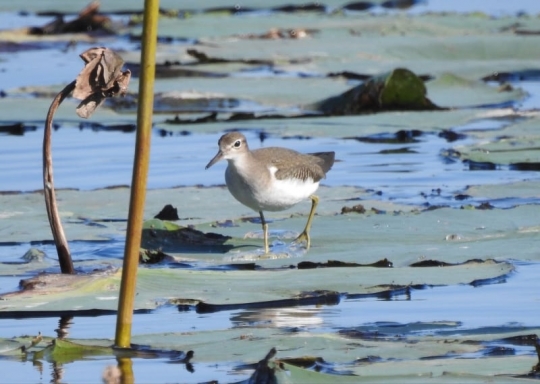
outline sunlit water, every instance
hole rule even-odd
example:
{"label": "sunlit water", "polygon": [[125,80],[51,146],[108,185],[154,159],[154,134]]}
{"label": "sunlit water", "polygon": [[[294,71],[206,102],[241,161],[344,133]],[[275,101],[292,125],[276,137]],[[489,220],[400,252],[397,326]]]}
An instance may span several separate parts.
{"label": "sunlit water", "polygon": [[[540,173],[532,171],[513,171],[504,166],[496,170],[472,170],[460,161],[448,162],[440,155],[441,151],[451,148],[450,144],[434,132],[423,134],[416,143],[392,144],[375,144],[340,138],[284,139],[272,135],[262,143],[258,142],[258,130],[246,133],[251,148],[275,146],[289,147],[302,152],[314,152],[332,149],[336,152],[337,160],[328,178],[323,181],[324,186],[357,186],[377,192],[374,197],[407,204],[442,204],[459,206],[463,203],[453,199],[454,195],[461,192],[469,185],[497,184],[526,180],[540,179]],[[96,132],[89,129],[80,130],[72,127],[60,129],[53,133],[53,156],[56,188],[75,188],[86,190],[130,184],[135,133],[105,132]],[[199,185],[209,186],[223,184],[225,163],[221,163],[207,170],[203,169],[217,150],[217,142],[221,134],[197,134],[162,137],[154,133],[152,140],[151,156],[148,184],[149,189]],[[2,136],[3,149],[0,153],[1,191],[34,191],[42,188],[42,163],[40,147],[43,139],[42,129],[19,136]],[[380,153],[407,147],[412,153]],[[505,207],[507,203],[494,201],[493,206]]]}
{"label": "sunlit water", "polygon": [[[180,311],[174,306],[163,307],[149,314],[135,314],[132,332],[137,335],[170,332],[190,332],[258,326],[326,332],[353,328],[390,333],[397,327],[420,322],[440,321],[457,322],[451,330],[431,328],[429,332],[455,334],[488,327],[524,329],[538,325],[538,304],[540,300],[540,264],[515,263],[516,271],[497,284],[476,287],[464,285],[413,290],[409,295],[398,295],[390,300],[344,298],[335,306],[305,306],[290,308],[225,311],[209,314],[199,314],[194,310]],[[247,134],[253,149],[262,146],[287,146],[303,152],[335,150],[339,158],[325,184],[331,186],[353,185],[382,192],[379,197],[401,203],[420,204],[429,196],[429,204],[460,204],[451,197],[470,184],[492,184],[540,178],[538,172],[519,172],[502,168],[494,171],[472,171],[461,162],[447,162],[438,155],[451,145],[434,133],[425,133],[416,143],[398,144],[372,144],[339,138],[287,139],[271,136],[262,143],[257,142],[258,131]],[[134,133],[98,132],[73,127],[63,127],[53,134],[56,188],[91,189],[130,183],[134,140]],[[148,186],[152,188],[164,188],[182,185],[211,185],[223,183],[224,164],[204,171],[204,167],[216,150],[219,134],[197,134],[161,137],[156,133],[152,139],[152,154]],[[41,189],[41,150],[42,128],[21,136],[0,136],[0,191],[31,191]],[[1,381],[8,383],[49,382],[60,376],[63,382],[99,382],[99,374],[106,366],[118,364],[114,358],[95,357],[57,367],[52,362],[14,363],[9,360],[0,360]],[[5,91],[20,86],[60,84],[70,81],[81,67],[66,68],[57,49],[14,53],[10,60],[18,63],[18,72],[0,72],[0,85]],[[249,377],[250,371],[236,371],[233,366],[198,364],[195,356],[192,373],[183,364],[165,364],[169,359],[146,360],[133,359],[136,382],[152,382],[158,365],[160,380],[174,382],[237,381]],[[54,317],[20,319],[0,318],[0,338],[41,333],[53,337],[60,319]],[[115,315],[72,318],[68,331],[71,338],[114,338]],[[432,0],[407,12],[446,11],[472,12],[486,8],[484,0],[452,1]],[[73,244],[74,259],[116,255],[121,258],[123,250],[122,238],[109,243]],[[540,14],[540,2],[533,0],[516,0],[511,2],[492,2],[490,13],[496,15],[515,14],[523,10]],[[43,25],[46,19],[1,12],[0,21],[3,28],[13,28],[28,25]],[[0,245],[0,260],[16,261],[31,244]],[[533,94],[518,107],[529,110],[538,107],[540,91],[536,82],[522,82],[517,84]],[[0,292],[15,291],[21,276],[0,278]],[[39,77],[26,76],[35,61],[48,61]],[[380,155],[381,151],[405,147],[416,153]],[[534,355],[533,347],[521,347],[516,353]],[[476,126],[456,127],[456,131],[482,128],[481,121]],[[503,207],[524,201],[496,202],[492,205]],[[46,253],[54,254],[53,245],[39,245]],[[441,188],[442,192],[433,197],[431,190]],[[81,51],[86,48],[81,44],[77,49]],[[91,373],[92,379],[82,376]],[[492,121],[485,125],[493,128]],[[524,203],[539,203],[533,200]]]}

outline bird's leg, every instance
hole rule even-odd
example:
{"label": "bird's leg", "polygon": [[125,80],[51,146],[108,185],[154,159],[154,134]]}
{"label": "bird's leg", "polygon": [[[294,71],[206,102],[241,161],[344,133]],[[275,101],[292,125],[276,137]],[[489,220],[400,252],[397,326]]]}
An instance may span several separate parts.
{"label": "bird's leg", "polygon": [[310,238],[309,234],[311,227],[312,222],[315,212],[317,206],[319,201],[318,197],[315,195],[310,196],[310,197],[312,201],[312,205],[308,218],[306,225],[302,233],[296,238],[294,242],[299,243],[305,241],[307,245],[306,246],[306,250],[309,250],[310,246]]}
{"label": "bird's leg", "polygon": [[268,225],[266,222],[262,211],[259,211],[259,213],[262,225],[263,230],[264,242],[265,254],[268,254],[269,252],[268,237]]}

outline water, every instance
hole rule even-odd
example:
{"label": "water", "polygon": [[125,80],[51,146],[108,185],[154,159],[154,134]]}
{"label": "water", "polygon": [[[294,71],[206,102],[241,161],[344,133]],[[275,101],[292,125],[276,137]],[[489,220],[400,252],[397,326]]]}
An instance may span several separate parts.
{"label": "water", "polygon": [[509,2],[490,2],[489,5],[483,0],[460,0],[456,1],[438,0],[430,0],[420,4],[409,11],[412,13],[435,12],[455,12],[460,13],[481,12],[500,17],[511,15],[516,15],[521,12],[525,12],[532,15],[540,13],[540,4],[534,0],[517,0]]}
{"label": "water", "polygon": [[[332,169],[332,176],[323,181],[324,186],[356,186],[382,192],[381,198],[404,204],[423,204],[430,195],[428,202],[433,205],[440,204],[460,206],[461,202],[454,200],[453,196],[471,184],[479,185],[540,179],[540,173],[532,171],[515,172],[504,166],[495,171],[471,171],[467,165],[460,162],[447,162],[439,154],[450,146],[446,140],[430,133],[421,136],[416,143],[391,144],[362,142],[352,139],[333,138],[287,139],[271,136],[261,144],[257,142],[258,132],[246,133],[252,149],[261,147],[278,146],[289,147],[302,152],[317,152],[331,148],[336,151],[339,160]],[[130,184],[135,133],[107,132],[97,132],[87,129],[80,130],[68,127],[53,132],[53,157],[56,188],[72,188],[87,190]],[[152,142],[148,189],[198,185],[209,186],[224,183],[224,162],[204,171],[205,166],[217,150],[217,142],[221,134],[196,134],[168,136],[164,137],[154,133]],[[0,152],[0,174],[3,181],[0,189],[6,191],[34,191],[42,188],[41,153],[39,149],[43,139],[42,130],[28,132],[23,136],[2,136],[2,142],[5,149]],[[410,153],[402,153],[394,150],[406,148]],[[537,202],[533,198],[526,203]]]}
{"label": "water", "polygon": [[[242,327],[249,333],[250,328],[263,327],[279,330],[295,329],[301,331],[333,333],[350,329],[387,334],[392,338],[397,334],[406,338],[421,335],[446,335],[450,338],[466,333],[481,334],[483,329],[490,329],[490,333],[514,330],[527,334],[527,328],[537,326],[537,304],[540,299],[540,286],[537,277],[540,272],[540,264],[518,264],[516,272],[507,279],[506,283],[475,287],[465,285],[412,290],[410,296],[398,296],[391,300],[365,299],[345,299],[337,306],[303,306],[290,308],[228,311],[202,315],[192,311],[179,311],[172,306],[159,309],[150,314],[134,315],[132,333],[136,335],[206,331]],[[182,364],[169,364],[175,362],[170,358],[141,359],[132,358],[136,382],[152,382],[151,372],[158,366],[160,382],[177,382],[194,383],[226,377],[230,380],[246,379],[252,374],[250,370],[232,373],[234,367],[221,364],[198,363],[195,355],[191,372]],[[84,382],[78,372],[102,372],[108,365],[116,365],[116,360],[109,356],[88,358],[59,366],[44,361],[33,365],[29,362],[19,365],[16,371],[10,369],[11,361],[0,360],[0,367],[4,369],[3,380],[10,383],[45,382],[61,371],[64,382]],[[69,338],[113,339],[115,316],[100,316],[96,317],[74,317],[67,328]],[[40,332],[48,336],[54,336],[53,330],[58,328],[59,318],[30,318],[26,319],[0,319],[0,337],[27,334],[34,335]],[[534,356],[534,347],[519,347],[514,353],[523,355]],[[491,346],[505,346],[502,342],[496,343]],[[346,364],[338,367],[345,370]],[[431,321],[436,325],[428,326]]]}
{"label": "water", "polygon": [[[465,285],[419,289],[384,300],[372,298],[343,298],[338,305],[227,311],[201,315],[194,310],[180,311],[174,306],[165,306],[149,313],[134,315],[133,335],[190,332],[262,327],[280,330],[298,329],[316,333],[333,333],[350,328],[381,332],[398,329],[406,336],[421,334],[442,334],[455,335],[478,332],[489,327],[497,331],[538,327],[538,313],[540,264],[510,260],[517,270],[499,283],[476,287]],[[540,179],[539,172],[513,171],[503,167],[493,171],[472,171],[462,162],[449,162],[439,155],[451,144],[434,133],[424,133],[417,142],[400,144],[372,143],[333,137],[302,139],[285,139],[272,135],[262,143],[257,142],[258,132],[254,131],[247,134],[253,149],[262,146],[286,146],[304,152],[334,149],[340,156],[325,184],[332,187],[351,185],[382,192],[378,198],[406,204],[432,204],[462,205],[452,197],[470,184],[487,184]],[[92,131],[64,121],[62,127],[53,133],[53,149],[56,187],[88,190],[115,185],[128,185],[131,180],[134,133]],[[196,133],[162,137],[156,130],[152,138],[151,162],[148,188],[166,188],[182,185],[211,185],[223,183],[224,163],[204,171],[204,167],[217,149],[217,141],[221,133]],[[0,135],[0,191],[31,191],[41,189],[41,153],[42,131],[41,127],[22,136]],[[108,356],[98,356],[61,365],[47,361],[23,362],[0,359],[3,382],[16,383],[39,382],[97,382],[105,367],[117,365],[117,360]],[[194,359],[192,369],[167,357],[151,359],[132,358],[133,372],[137,382],[153,382],[157,371],[162,382],[205,382],[218,379],[221,383],[247,379],[253,370],[239,368],[235,363],[199,363]],[[71,54],[46,49],[13,53],[2,66],[17,62],[17,72],[0,71],[0,85],[6,90],[22,86],[61,84],[72,80],[72,74],[80,71],[80,64],[69,68],[63,55]],[[68,338],[113,340],[116,317],[112,315],[97,316],[77,316],[71,319],[48,317],[15,319],[0,317],[0,338],[42,334],[53,337],[60,322],[67,323]],[[73,243],[74,259],[98,259],[103,255],[120,259],[123,253],[123,239],[114,239],[106,243]],[[407,12],[448,11],[469,12],[485,10],[486,2],[482,0],[453,1],[433,0],[412,8]],[[510,2],[493,2],[488,12],[496,16],[513,15],[524,10],[532,14],[540,12],[540,2],[533,0],[517,0]],[[44,24],[46,18],[26,17],[10,12],[0,12],[0,24],[5,28]],[[516,107],[522,110],[538,108],[540,91],[537,81],[514,82],[533,95]],[[14,261],[29,248],[30,244],[0,245],[0,261]],[[501,122],[487,119],[469,125],[455,128],[456,132],[501,128]],[[16,290],[20,279],[27,276],[7,276],[0,278],[0,293]],[[538,198],[525,200],[492,201],[493,205],[504,208],[512,205],[538,203]],[[423,327],[416,331],[417,324],[443,321],[456,325]],[[47,62],[39,76],[31,76],[35,62]],[[517,354],[535,356],[534,347],[516,348]],[[53,245],[39,245],[47,254],[55,254]],[[269,76],[255,71],[238,76]],[[116,46],[129,48],[130,44],[120,40]],[[278,73],[274,76],[295,76],[303,74]],[[77,46],[78,52],[94,45]],[[254,362],[264,356],[253,356]]]}

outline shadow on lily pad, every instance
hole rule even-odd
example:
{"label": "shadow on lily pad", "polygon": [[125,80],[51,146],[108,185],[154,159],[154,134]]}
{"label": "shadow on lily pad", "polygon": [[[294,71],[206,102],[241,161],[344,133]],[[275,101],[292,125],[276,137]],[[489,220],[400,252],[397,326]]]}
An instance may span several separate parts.
{"label": "shadow on lily pad", "polygon": [[205,233],[190,227],[181,226],[170,222],[157,219],[147,220],[143,225],[141,247],[148,249],[165,249],[171,252],[176,252],[180,253],[185,252],[226,252],[232,249],[233,245],[229,244],[225,244],[231,237],[209,232]]}

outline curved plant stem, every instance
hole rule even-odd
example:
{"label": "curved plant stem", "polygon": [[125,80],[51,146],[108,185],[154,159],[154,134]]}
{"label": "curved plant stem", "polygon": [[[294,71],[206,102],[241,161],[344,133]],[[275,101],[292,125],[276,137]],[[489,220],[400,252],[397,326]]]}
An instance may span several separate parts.
{"label": "curved plant stem", "polygon": [[75,80],[68,85],[56,96],[51,105],[48,112],[45,125],[43,147],[43,177],[45,202],[49,221],[57,250],[61,271],[63,274],[73,274],[75,273],[69,249],[57,208],[56,197],[54,188],[53,171],[51,148],[52,122],[54,114],[62,102],[75,88]]}

